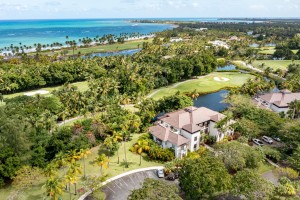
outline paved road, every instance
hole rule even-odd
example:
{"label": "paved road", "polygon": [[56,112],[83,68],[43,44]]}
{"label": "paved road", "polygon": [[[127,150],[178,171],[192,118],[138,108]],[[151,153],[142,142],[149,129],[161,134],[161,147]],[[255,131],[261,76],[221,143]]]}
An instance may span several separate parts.
{"label": "paved road", "polygon": [[276,185],[280,184],[278,182],[278,176],[277,178],[272,170],[267,172],[266,172],[263,174],[262,175],[263,178],[269,181],[275,185]]}
{"label": "paved road", "polygon": [[[129,175],[125,176],[116,180],[115,180],[104,186],[103,186],[101,190],[106,194],[106,200],[127,200],[128,195],[129,195],[132,190],[141,188],[142,184],[144,181],[144,179],[148,178],[159,179],[156,175],[156,174],[155,170],[151,170],[147,171],[139,172]],[[177,179],[176,181],[172,181],[173,184],[178,183]]]}

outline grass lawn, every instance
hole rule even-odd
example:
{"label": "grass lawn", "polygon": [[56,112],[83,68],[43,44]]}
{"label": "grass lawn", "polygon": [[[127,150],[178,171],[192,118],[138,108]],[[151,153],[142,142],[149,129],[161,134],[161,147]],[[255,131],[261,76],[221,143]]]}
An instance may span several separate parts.
{"label": "grass lawn", "polygon": [[[263,47],[259,48],[260,51],[259,52],[260,54],[269,55],[273,55],[276,50],[275,51],[275,47]],[[292,51],[295,55],[298,51],[299,50],[292,50]]]}
{"label": "grass lawn", "polygon": [[[224,88],[233,87],[238,87],[245,83],[249,78],[253,78],[254,76],[249,74],[245,74],[237,72],[215,72],[205,76],[197,78],[199,79],[194,79],[184,82],[180,84],[175,84],[170,86],[164,87],[153,92],[157,92],[151,97],[154,99],[159,99],[163,97],[172,95],[176,93],[178,91],[182,93],[195,91],[194,90],[196,89],[199,93],[208,93],[220,90]],[[230,79],[227,81],[217,81],[213,79],[216,77],[222,77]]]}
{"label": "grass lawn", "polygon": [[261,162],[261,164],[256,170],[256,171],[258,174],[262,174],[275,169],[276,168],[267,162],[265,161],[264,160],[262,164]]}
{"label": "grass lawn", "polygon": [[[125,148],[126,146],[126,151],[127,159],[129,164],[129,168],[124,168],[123,160],[125,157],[124,149],[124,145],[122,144],[119,149],[120,164],[117,164],[118,156],[117,158],[117,153],[110,158],[110,164],[108,169],[103,169],[103,173],[108,175],[108,178],[113,177],[122,173],[136,169],[149,167],[156,166],[162,166],[163,164],[155,162],[151,162],[142,160],[142,164],[143,165],[139,166],[140,156],[136,154],[130,153],[129,149],[137,140],[141,134],[134,134],[131,141],[127,142]],[[31,200],[32,199],[43,199],[44,195],[43,196],[44,189],[43,191],[42,186],[46,179],[42,178],[36,186],[24,191],[21,199]],[[91,153],[86,160],[86,175],[95,175],[100,176],[100,167],[91,163],[97,157],[100,147],[98,146],[91,150]],[[0,189],[0,199],[6,199],[13,191],[13,187],[9,187]],[[69,199],[69,193],[64,192],[62,199]],[[72,199],[78,199],[80,195],[72,195]],[[82,185],[80,182],[76,185],[78,189],[82,187]],[[72,186],[70,190],[74,191],[74,186]],[[100,152],[105,152],[106,150],[101,149]],[[83,161],[79,161],[83,165]],[[63,174],[63,171],[60,173]]]}
{"label": "grass lawn", "polygon": [[278,69],[286,70],[288,66],[289,65],[293,63],[300,64],[300,61],[298,60],[293,61],[291,60],[257,60],[253,62],[252,61],[252,65],[257,68],[262,68],[261,65],[263,63],[265,64],[264,68],[269,67],[275,70]]}
{"label": "grass lawn", "polygon": [[[6,95],[4,95],[4,98],[11,98],[23,95],[28,92],[33,92],[39,90],[45,90],[50,92],[50,93],[55,90],[59,89],[61,86],[55,86],[53,87],[47,87],[34,90],[30,91],[22,92]],[[84,91],[88,90],[88,82],[86,81],[82,82],[78,82],[70,84],[76,86],[77,86],[79,91]],[[45,96],[50,95],[52,94],[50,94],[45,94]]]}
{"label": "grass lawn", "polygon": [[[109,45],[103,45],[87,47],[82,47],[75,49],[74,53],[75,55],[79,53],[77,52],[81,52],[82,55],[92,53],[108,52],[119,51],[123,50],[134,49],[138,48],[138,44],[141,48],[144,41],[145,42],[152,42],[153,39],[151,38],[147,40],[139,39],[141,40],[136,40],[128,41],[122,44],[118,43]],[[59,49],[61,50],[49,51],[43,51],[42,54],[52,55],[56,53],[59,53],[63,50],[67,50],[65,49]],[[68,54],[66,55],[73,55],[73,50],[70,48],[68,48]],[[36,53],[32,53],[30,54],[34,54]]]}

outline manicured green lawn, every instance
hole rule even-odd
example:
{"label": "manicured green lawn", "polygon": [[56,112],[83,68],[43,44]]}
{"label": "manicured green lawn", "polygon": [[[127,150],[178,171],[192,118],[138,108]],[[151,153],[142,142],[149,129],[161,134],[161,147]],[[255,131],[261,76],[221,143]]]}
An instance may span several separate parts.
{"label": "manicured green lawn", "polygon": [[[263,47],[259,48],[260,51],[259,52],[260,54],[269,55],[273,55],[276,50],[275,51],[275,47]],[[292,50],[292,51],[295,55],[298,51],[299,50]]]}
{"label": "manicured green lawn", "polygon": [[[233,87],[238,87],[245,83],[249,78],[253,78],[254,76],[249,74],[245,74],[237,72],[215,72],[206,76],[191,80],[178,85],[179,84],[176,84],[156,90],[157,91],[159,91],[153,95],[152,98],[157,100],[163,97],[172,95],[176,93],[178,91],[182,93],[195,91],[194,90],[196,89],[199,93],[208,93],[220,90],[224,88]],[[228,81],[217,81],[213,79],[216,77],[221,77],[229,79]]]}
{"label": "manicured green lawn", "polygon": [[300,64],[300,61],[298,60],[293,61],[291,60],[257,60],[253,62],[252,63],[252,64],[254,67],[261,68],[262,63],[264,63],[264,68],[269,67],[275,70],[277,69],[281,69],[286,70],[288,66],[289,65],[293,63]]}
{"label": "manicured green lawn", "polygon": [[[4,98],[11,98],[19,96],[26,94],[24,93],[33,92],[39,90],[44,90],[49,92],[49,94],[45,94],[45,96],[47,96],[51,95],[50,93],[55,90],[59,89],[62,86],[55,86],[53,87],[47,87],[34,90],[30,91],[22,92],[6,95],[4,95]],[[88,90],[88,82],[86,81],[82,82],[71,83],[73,84],[71,85],[77,86],[79,91],[84,91]]]}
{"label": "manicured green lawn", "polygon": [[[118,158],[117,153],[110,158],[110,163],[108,169],[103,169],[103,174],[107,174],[109,179],[110,178],[125,172],[140,168],[143,168],[155,166],[162,166],[162,163],[152,162],[142,160],[142,164],[143,165],[139,166],[140,156],[129,151],[129,148],[136,142],[138,138],[142,134],[134,134],[131,141],[127,142],[125,146],[126,148],[126,152],[127,160],[129,164],[129,168],[125,168],[123,162],[125,156],[123,143],[120,147],[119,152],[120,164],[117,164]],[[43,183],[45,182],[46,178],[41,178],[38,185],[27,190],[22,194],[22,199],[26,200],[39,199],[43,199],[44,195],[43,194],[44,190],[42,188]],[[91,163],[98,155],[100,147],[98,146],[91,150],[91,153],[86,160],[86,175],[93,175],[100,176],[100,167]],[[10,195],[14,188],[10,187],[6,187],[8,188],[0,189],[0,199],[6,199]],[[63,196],[63,200],[69,199],[69,193],[64,192]],[[78,199],[80,195],[72,195],[72,199]],[[82,184],[79,182],[77,185],[77,189],[81,188]],[[74,186],[72,186],[70,190],[74,191]],[[107,151],[102,149],[100,152],[105,152]],[[83,161],[77,161],[81,163],[83,167]],[[64,174],[62,170],[60,174]]]}

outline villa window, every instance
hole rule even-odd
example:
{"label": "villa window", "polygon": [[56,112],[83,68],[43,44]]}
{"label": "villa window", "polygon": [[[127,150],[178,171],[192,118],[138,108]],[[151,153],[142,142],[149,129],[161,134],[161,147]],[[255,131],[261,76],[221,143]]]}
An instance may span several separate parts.
{"label": "villa window", "polygon": [[194,144],[194,150],[198,149],[197,148],[197,144]]}
{"label": "villa window", "polygon": [[195,136],[194,141],[197,141],[198,138],[196,137]]}

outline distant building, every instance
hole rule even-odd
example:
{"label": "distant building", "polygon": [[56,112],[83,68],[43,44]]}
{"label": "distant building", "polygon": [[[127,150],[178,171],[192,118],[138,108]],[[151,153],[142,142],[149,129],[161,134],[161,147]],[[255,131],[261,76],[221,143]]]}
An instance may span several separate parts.
{"label": "distant building", "polygon": [[231,119],[222,129],[224,130],[222,131],[216,128],[216,123],[225,118],[225,115],[222,114],[204,107],[199,108],[193,107],[188,107],[174,112],[168,113],[160,117],[155,126],[150,127],[149,131],[152,135],[155,142],[156,142],[163,148],[173,148],[175,152],[175,158],[181,158],[187,154],[188,150],[192,152],[198,150],[201,142],[203,142],[205,135],[214,136],[217,142],[223,140],[226,135],[232,135],[234,132],[229,125],[235,122]]}
{"label": "distant building", "polygon": [[254,103],[259,106],[263,108],[267,108],[272,110],[273,111],[278,113],[282,112],[287,113],[287,112],[289,109],[289,103],[295,100],[300,100],[300,93],[293,93],[290,91],[286,89],[281,91],[277,93],[268,93],[263,95],[259,95],[254,98]]}
{"label": "distant building", "polygon": [[202,32],[203,31],[207,31],[209,29],[207,28],[198,28],[200,29],[195,29],[195,31]]}
{"label": "distant building", "polygon": [[228,39],[231,41],[240,41],[240,39],[236,36],[232,36]]}
{"label": "distant building", "polygon": [[170,42],[179,42],[184,40],[181,38],[172,38],[171,37]]}
{"label": "distant building", "polygon": [[213,46],[226,48],[227,49],[231,48],[230,47],[226,42],[220,40],[216,40],[214,41],[209,41],[209,43],[213,45]]}

